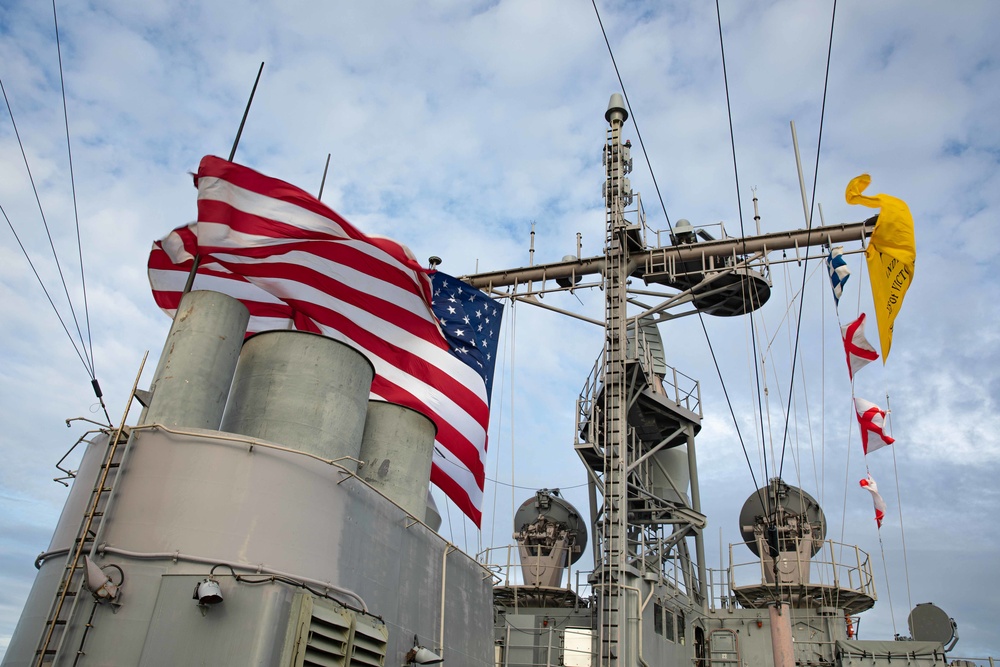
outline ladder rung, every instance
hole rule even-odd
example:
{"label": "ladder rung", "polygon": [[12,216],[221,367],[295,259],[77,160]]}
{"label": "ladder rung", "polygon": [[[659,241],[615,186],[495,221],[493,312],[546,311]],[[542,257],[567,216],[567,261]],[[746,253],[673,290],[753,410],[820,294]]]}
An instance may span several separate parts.
{"label": "ladder rung", "polygon": [[[68,621],[65,616],[71,613],[70,608],[62,605],[61,600],[77,598],[84,566],[77,556],[66,565],[62,579],[56,593],[58,605],[54,602],[44,626],[49,629],[43,643],[36,649],[35,654],[39,665],[52,665],[59,649],[49,647],[51,641],[56,641],[55,628],[62,628],[60,632],[65,634]],[[103,518],[106,512],[97,508],[106,506],[107,500],[103,495],[113,491],[113,486],[105,486],[106,481],[113,483],[114,478],[107,475],[109,471],[121,467],[124,451],[119,452],[117,445],[126,442],[128,436],[124,431],[120,431],[115,442],[109,444],[109,448],[100,468],[104,473],[96,486],[92,488],[90,510],[85,513],[80,529],[87,528],[85,532],[74,539],[78,555],[82,555],[82,546],[93,545],[97,534],[89,528],[93,520]],[[83,655],[82,651],[78,651],[77,656]]]}

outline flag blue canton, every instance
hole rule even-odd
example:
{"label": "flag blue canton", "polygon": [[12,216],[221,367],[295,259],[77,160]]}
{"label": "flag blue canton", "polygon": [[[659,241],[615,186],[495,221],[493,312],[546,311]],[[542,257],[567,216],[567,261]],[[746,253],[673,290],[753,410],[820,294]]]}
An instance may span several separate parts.
{"label": "flag blue canton", "polygon": [[432,307],[444,333],[452,354],[478,373],[484,380],[488,402],[492,393],[493,373],[497,355],[497,346],[503,306],[479,290],[447,274],[436,272],[431,275],[433,290]]}
{"label": "flag blue canton", "polygon": [[839,300],[842,294],[843,288],[850,276],[850,272],[845,261],[842,256],[843,248],[838,246],[831,248],[830,252],[826,259],[827,268],[830,276],[835,302],[839,306]]}

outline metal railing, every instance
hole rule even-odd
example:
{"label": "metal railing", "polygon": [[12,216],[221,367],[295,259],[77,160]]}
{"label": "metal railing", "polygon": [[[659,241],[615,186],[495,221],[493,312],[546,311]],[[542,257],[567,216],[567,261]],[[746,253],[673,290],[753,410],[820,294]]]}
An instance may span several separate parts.
{"label": "metal railing", "polygon": [[[541,567],[550,567],[550,563],[539,558],[529,558],[525,564],[516,544],[489,548],[477,554],[476,560],[494,575],[494,586],[509,587],[524,586],[534,578],[530,572]],[[569,576],[563,577],[567,585],[558,587],[574,594],[585,601],[592,596],[592,588],[588,581],[590,570],[573,570],[571,564],[565,568]],[[566,552],[566,562],[570,561],[571,553],[568,547],[562,547]]]}
{"label": "metal railing", "polygon": [[[803,570],[808,567],[811,582],[820,585],[827,585],[869,596],[877,600],[874,582],[874,577],[869,554],[855,545],[849,545],[825,539],[820,550],[807,563],[800,560],[796,564]],[[744,543],[730,544],[729,588],[736,588],[742,585],[767,584],[773,582],[762,558],[737,563],[734,559],[733,548],[745,548]]]}
{"label": "metal railing", "polygon": [[[699,382],[668,364],[664,364],[666,371],[663,375],[647,370],[652,368],[652,359],[648,351],[650,346],[641,342],[638,346],[632,347],[630,356],[632,361],[639,361],[646,373],[647,384],[656,387],[659,392],[680,407],[699,416],[703,417]],[[602,379],[604,375],[604,360],[601,354],[592,367],[580,392],[578,403],[577,432],[579,433],[584,425],[590,421],[598,398],[603,390]],[[641,360],[635,348],[644,351]]]}

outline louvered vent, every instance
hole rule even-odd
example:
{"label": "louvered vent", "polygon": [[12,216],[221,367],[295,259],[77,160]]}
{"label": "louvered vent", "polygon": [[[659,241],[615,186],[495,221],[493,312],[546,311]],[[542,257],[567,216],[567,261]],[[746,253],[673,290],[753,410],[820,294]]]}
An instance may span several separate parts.
{"label": "louvered vent", "polygon": [[388,629],[381,619],[361,611],[350,609],[332,600],[319,597],[304,591],[296,594],[281,664],[290,667],[384,667],[388,648]]}
{"label": "louvered vent", "polygon": [[355,619],[355,627],[352,645],[351,667],[360,667],[364,666],[377,667],[384,667],[387,650],[388,630],[383,622],[376,619],[358,614]]}
{"label": "louvered vent", "polygon": [[348,667],[347,659],[349,654],[352,619],[352,613],[342,608],[329,608],[316,599],[312,608],[312,614],[309,626],[303,666],[320,667]]}

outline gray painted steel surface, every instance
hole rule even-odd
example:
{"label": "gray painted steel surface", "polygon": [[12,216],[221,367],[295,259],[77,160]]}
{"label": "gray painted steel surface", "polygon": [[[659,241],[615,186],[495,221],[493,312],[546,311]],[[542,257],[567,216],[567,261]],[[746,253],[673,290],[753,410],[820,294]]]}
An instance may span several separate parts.
{"label": "gray painted steel surface", "polygon": [[[355,349],[332,339],[310,333],[293,331],[272,331],[254,335],[245,341],[233,382],[229,401],[222,423],[222,430],[271,441],[325,458],[358,457],[374,370],[367,358]],[[344,460],[344,466],[356,470],[356,463]]]}
{"label": "gray painted steel surface", "polygon": [[651,457],[654,463],[650,468],[651,482],[651,491],[659,497],[669,501],[678,502],[690,507],[688,495],[690,484],[687,444],[659,451]]}
{"label": "gray painted steel surface", "polygon": [[294,591],[283,585],[239,585],[229,573],[218,578],[225,598],[223,602],[203,609],[198,607],[191,598],[193,589],[202,578],[198,575],[161,576],[149,628],[138,665],[145,667],[156,667],[162,665],[244,665],[248,667],[267,667],[279,664],[285,636],[274,630],[284,630],[288,623]]}
{"label": "gray painted steel surface", "polygon": [[[94,604],[85,593],[66,632],[67,665],[82,645],[87,659],[79,665],[156,664],[146,646],[165,641],[161,621],[179,614],[196,624],[202,618],[189,589],[166,609],[161,599],[164,576],[188,575],[198,580],[208,576],[214,564],[231,563],[240,574],[264,580],[272,570],[311,581],[310,588],[323,589],[323,581],[361,596],[372,614],[383,617],[389,630],[389,664],[401,664],[416,635],[424,645],[450,656],[451,664],[484,667],[492,662],[492,579],[483,568],[347,470],[295,452],[267,448],[259,441],[236,441],[226,434],[206,430],[178,435],[151,426],[134,432],[127,465],[118,483],[96,560],[100,566],[118,565],[126,575],[118,611],[101,604],[95,611],[92,628],[84,635],[84,628]],[[28,665],[66,557],[52,557],[43,563],[21,624],[6,657],[4,665]],[[246,613],[262,618],[249,640],[261,645],[260,655],[272,655],[270,647],[286,630],[263,622],[274,615],[265,609],[237,610],[245,595],[233,595],[231,586],[250,586],[221,579],[225,601],[206,611],[206,625],[227,614],[239,628],[247,628]],[[90,446],[81,469],[93,471],[104,450]],[[265,584],[295,592],[297,587],[278,581]],[[334,595],[349,606],[360,606],[351,596]],[[77,506],[68,506],[65,519],[71,526]],[[231,661],[217,664],[244,665],[239,653]],[[230,575],[228,567],[216,567],[216,575]],[[89,479],[78,485],[89,493]],[[245,604],[273,604],[264,600]]]}
{"label": "gray painted steel surface", "polygon": [[235,299],[214,291],[193,291],[183,296],[165,343],[161,359],[151,386],[152,398],[144,419],[145,423],[160,423],[170,426],[217,429],[221,421],[249,318],[247,308]]}
{"label": "gray painted steel surface", "polygon": [[[287,656],[287,601],[304,587],[384,618],[388,636],[387,664],[400,664],[415,640],[449,657],[453,664],[484,667],[492,662],[492,579],[486,570],[355,475],[350,460],[338,465],[328,459],[359,454],[373,370],[367,359],[346,345],[312,334],[277,332],[252,337],[245,346],[224,421],[230,429],[246,431],[251,437],[205,429],[177,429],[159,424],[185,416],[151,408],[144,426],[135,427],[94,547],[94,561],[107,572],[122,572],[120,606],[97,604],[84,589],[68,619],[56,664],[105,665],[206,664],[274,664],[275,655]],[[159,375],[161,395],[181,393],[183,385],[204,381],[194,371],[196,356],[183,353],[191,341],[205,338],[198,306],[217,301],[218,294],[194,295],[190,312],[182,308]],[[4,665],[29,665],[67,557],[57,552],[43,561],[19,631],[11,643]],[[106,449],[104,438],[89,447],[52,545],[55,550],[71,546]],[[191,584],[209,576],[225,577],[222,603],[202,610],[191,597]],[[420,480],[419,506],[425,503],[430,454]],[[217,314],[217,308],[202,308],[200,314]],[[179,396],[164,405],[183,405]],[[191,627],[189,637],[176,630]],[[433,428],[423,436],[433,442]],[[194,387],[189,395],[205,396]]]}
{"label": "gray painted steel surface", "polygon": [[365,463],[358,472],[366,482],[422,521],[426,519],[427,499],[436,428],[429,418],[407,407],[379,401],[369,401],[359,458]]}

